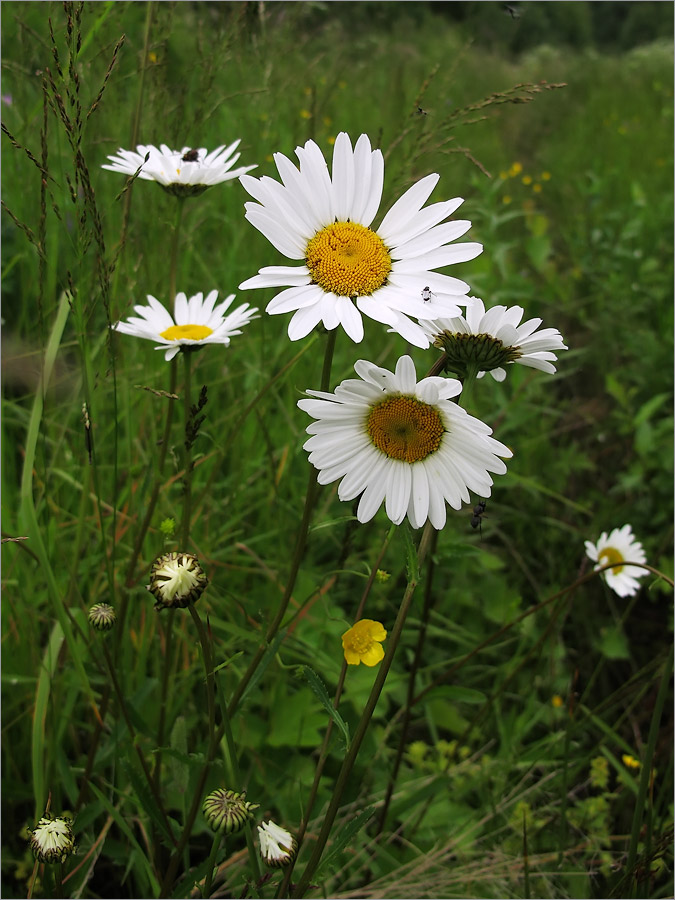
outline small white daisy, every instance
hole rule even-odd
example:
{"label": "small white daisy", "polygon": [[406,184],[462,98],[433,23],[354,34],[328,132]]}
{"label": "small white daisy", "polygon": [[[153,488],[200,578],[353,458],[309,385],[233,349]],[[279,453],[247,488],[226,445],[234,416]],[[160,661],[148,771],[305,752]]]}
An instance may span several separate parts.
{"label": "small white daisy", "polygon": [[186,294],[181,292],[176,295],[174,307],[174,317],[154,296],[148,295],[149,306],[134,306],[134,311],[142,318],[130,317],[127,322],[118,322],[111,327],[118,332],[158,342],[155,348],[165,350],[165,358],[168,362],[181,350],[193,349],[204,344],[215,343],[229,345],[231,337],[242,333],[241,328],[256,317],[257,308],[250,308],[247,303],[241,305],[228,315],[224,315],[236,296],[232,294],[216,307],[218,292],[213,290],[204,298],[201,292],[187,299]]}
{"label": "small white daisy", "polygon": [[535,318],[520,324],[524,311],[522,307],[496,306],[486,311],[482,299],[469,298],[466,315],[421,322],[421,326],[431,339],[434,345],[444,350],[447,357],[446,370],[464,377],[468,367],[479,367],[478,377],[482,377],[488,370],[496,381],[501,382],[506,376],[504,365],[516,363],[538,369],[551,374],[557,372],[552,362],[557,361],[556,352],[567,349],[558,330],[551,328],[536,331],[543,320]]}
{"label": "small white daisy", "polygon": [[35,829],[30,831],[30,846],[34,856],[38,861],[47,863],[64,862],[75,850],[74,834],[72,828],[72,820],[68,817],[46,814],[39,821]]}
{"label": "small white daisy", "polygon": [[414,363],[408,355],[398,360],[394,373],[361,359],[354,367],[361,380],[345,380],[331,393],[308,391],[315,399],[300,400],[297,405],[317,420],[306,428],[312,436],[303,446],[310,451],[309,460],[319,471],[318,480],[323,485],[341,479],[337,496],[342,500],[351,500],[362,493],[356,517],[362,522],[370,521],[384,501],[387,516],[397,525],[407,516],[413,528],[421,527],[428,518],[435,529],[443,529],[446,519],[445,503],[456,509],[469,500],[469,490],[483,497],[490,496],[493,481],[488,473],[505,474],[506,466],[499,457],[509,458],[513,454],[507,447],[490,437],[491,429],[452,401],[462,391],[459,380],[434,376],[417,381]]}
{"label": "small white daisy", "polygon": [[138,145],[135,151],[119,149],[116,155],[107,157],[112,161],[112,165],[104,164],[102,168],[126,175],[134,175],[140,167],[138,178],[155,181],[167,189],[174,189],[173,193],[198,193],[215,184],[237,178],[256,167],[256,165],[246,166],[231,170],[241,153],[234,153],[241,140],[237,140],[228,146],[222,144],[209,154],[205,148],[192,149],[186,146],[181,150],[172,150],[164,143],[158,148],[153,145]]}
{"label": "small white daisy", "polygon": [[263,822],[258,828],[260,850],[261,856],[266,864],[272,867],[284,867],[293,861],[297,852],[297,842],[290,832],[271,821]]}
{"label": "small white daisy", "polygon": [[[646,563],[646,557],[641,543],[635,540],[631,527],[628,523],[621,528],[614,529],[608,536],[606,532],[602,533],[597,543],[586,541],[585,546],[588,557],[596,563],[595,570],[610,563],[621,563],[625,561],[637,563]],[[637,579],[643,577],[647,574],[647,570],[629,565],[618,565],[613,568],[604,570],[602,574],[607,584],[618,596],[623,597],[631,596],[637,592],[640,586]]]}
{"label": "small white daisy", "polygon": [[430,174],[411,187],[389,210],[376,231],[371,228],[381,201],[385,163],[380,149],[372,150],[368,135],[361,135],[353,149],[349,136],[342,131],[335,140],[331,177],[320,147],[312,140],[295,150],[300,162],[299,170],[280,152],[274,157],[283,184],[267,177],[242,176],[241,184],[258,202],[245,204],[247,219],[286,257],[303,262],[298,267],[280,266],[265,267],[240,285],[241,289],[290,286],[269,302],[266,311],[271,314],[294,313],[287,330],[291,341],[303,338],[321,322],[330,331],[341,325],[356,343],[363,339],[362,314],[386,325],[416,346],[428,348],[430,339],[413,319],[430,319],[461,314],[457,304],[466,304],[467,283],[431,270],[473,259],[483,250],[480,243],[449,244],[470,229],[470,221],[453,221],[442,223],[463,203],[461,197],[422,208],[439,180],[439,174]]}

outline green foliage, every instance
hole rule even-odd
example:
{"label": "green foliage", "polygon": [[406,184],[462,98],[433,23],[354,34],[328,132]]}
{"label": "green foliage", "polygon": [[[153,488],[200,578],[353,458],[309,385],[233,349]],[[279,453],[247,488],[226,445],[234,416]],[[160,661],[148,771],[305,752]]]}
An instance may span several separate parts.
{"label": "green foliage", "polygon": [[[366,592],[365,614],[391,629],[408,580],[420,582],[393,663],[348,782],[314,885],[321,896],[666,896],[672,893],[672,769],[669,725],[653,712],[665,693],[673,595],[668,584],[648,574],[638,595],[617,599],[599,577],[574,585],[590,568],[583,542],[630,521],[650,564],[672,576],[672,44],[633,45],[635,37],[664,38],[667,3],[527,3],[515,18],[499,4],[139,3],[9,3],[3,9],[3,472],[3,892],[24,897],[34,879],[25,831],[44,811],[73,812],[81,867],[62,887],[66,896],[156,897],[194,800],[219,787],[245,792],[261,813],[295,833],[304,817],[327,724],[334,724],[307,832],[318,834],[378,670],[343,665],[340,641]],[[514,453],[505,476],[496,477],[480,533],[470,528],[471,507],[453,512],[423,566],[408,525],[391,539],[385,512],[362,527],[331,484],[319,493],[297,579],[289,573],[308,483],[305,419],[295,405],[305,390],[319,388],[323,334],[289,344],[285,318],[263,314],[272,291],[238,292],[262,312],[229,347],[206,347],[194,356],[192,393],[209,388],[192,452],[190,542],[210,580],[197,606],[213,650],[217,687],[205,675],[204,646],[186,609],[155,612],[145,587],[153,559],[177,544],[186,493],[181,383],[152,344],[109,331],[150,293],[167,304],[175,199],[150,182],[126,180],[100,167],[120,147],[130,147],[136,120],[139,143],[214,147],[241,137],[242,164],[258,163],[253,175],[278,177],[271,156],[314,138],[328,156],[337,132],[368,133],[387,158],[382,210],[423,174],[441,174],[432,201],[460,195],[483,255],[456,268],[488,306],[515,303],[566,338],[555,377],[514,365],[501,385],[488,377],[474,385],[472,409]],[[244,190],[230,181],[185,201],[176,283],[179,290],[232,292],[260,267],[281,264],[280,254],[243,219]],[[273,896],[283,877],[258,878],[243,831],[220,848],[214,886],[228,896]],[[361,346],[338,337],[330,386],[351,375],[357,357],[390,367],[404,350],[401,339],[369,321]],[[198,814],[172,890],[181,897],[206,878],[213,837]],[[97,601],[115,604],[119,622],[106,643],[87,626],[86,610]],[[233,735],[221,733],[209,766],[211,712],[219,723],[230,705]],[[290,583],[289,608],[275,635],[268,631]],[[308,839],[292,877],[297,885],[315,842]],[[49,877],[37,872],[32,896],[49,894]],[[436,357],[412,348],[419,373]]]}

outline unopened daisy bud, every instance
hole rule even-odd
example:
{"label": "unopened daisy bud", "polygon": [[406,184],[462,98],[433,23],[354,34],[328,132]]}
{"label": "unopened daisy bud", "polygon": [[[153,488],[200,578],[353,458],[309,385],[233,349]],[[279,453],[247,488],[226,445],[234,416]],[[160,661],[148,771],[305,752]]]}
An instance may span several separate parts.
{"label": "unopened daisy bud", "polygon": [[75,851],[74,835],[72,829],[72,820],[66,817],[54,816],[47,814],[40,819],[35,829],[31,831],[30,847],[34,856],[41,863],[48,863],[63,862]]}
{"label": "unopened daisy bud", "polygon": [[105,603],[98,603],[91,607],[88,614],[88,618],[91,625],[98,631],[106,632],[112,629],[116,622],[116,614],[113,607]]}
{"label": "unopened daisy bud", "polygon": [[155,609],[170,608],[185,608],[191,603],[196,602],[206,588],[208,581],[195,555],[189,553],[169,552],[154,561],[151,571],[151,582],[146,588],[156,597]]}
{"label": "unopened daisy bud", "polygon": [[240,793],[221,788],[209,794],[203,804],[202,811],[210,828],[215,832],[227,834],[239,831],[243,828],[247,821],[253,818],[253,811],[259,808],[259,804],[254,804],[245,800],[246,792]]}
{"label": "unopened daisy bud", "polygon": [[297,842],[291,833],[277,825],[271,820],[267,823],[263,822],[258,828],[261,858],[269,866],[277,868],[287,866],[295,859],[297,852]]}

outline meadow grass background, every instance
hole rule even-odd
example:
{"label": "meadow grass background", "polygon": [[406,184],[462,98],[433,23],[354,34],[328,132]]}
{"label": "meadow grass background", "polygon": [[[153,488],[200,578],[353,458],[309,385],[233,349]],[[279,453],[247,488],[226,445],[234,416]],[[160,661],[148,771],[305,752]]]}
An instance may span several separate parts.
{"label": "meadow grass background", "polygon": [[[2,678],[2,895],[25,896],[33,869],[25,831],[43,812],[49,791],[53,811],[75,813],[79,871],[65,886],[68,896],[152,896],[152,812],[124,721],[112,702],[94,760],[87,760],[96,723],[81,671],[98,699],[106,687],[98,637],[87,628],[86,611],[94,602],[129,602],[115,666],[144,753],[156,751],[159,684],[167,614],[155,614],[145,588],[152,559],[177,545],[159,530],[163,518],[180,518],[181,413],[176,412],[163,488],[137,564],[126,572],[153,483],[167,400],[137,386],[167,391],[169,367],[150,343],[108,331],[150,293],[167,303],[169,239],[176,201],[153,183],[139,181],[120,199],[124,178],[99,168],[119,147],[129,148],[137,115],[139,143],[214,147],[241,137],[242,164],[258,163],[253,175],[277,175],[271,156],[314,138],[328,156],[337,132],[367,133],[386,155],[383,210],[421,175],[441,173],[432,201],[464,196],[460,213],[485,252],[454,269],[488,305],[516,303],[562,333],[568,346],[553,376],[511,366],[506,383],[477,385],[474,410],[514,452],[506,475],[496,480],[481,535],[470,529],[470,509],[450,513],[434,554],[433,603],[416,691],[435,685],[413,709],[405,753],[384,832],[376,841],[377,814],[318,872],[317,894],[348,897],[672,896],[672,702],[652,728],[654,707],[672,643],[672,592],[650,575],[636,597],[619,600],[598,577],[519,619],[589,569],[582,542],[630,521],[652,565],[672,577],[672,39],[659,4],[528,3],[513,17],[500,4],[282,3],[88,3],[81,10],[81,49],[69,73],[66,24],[76,6],[4,2],[2,20],[2,145],[3,400],[2,537],[30,537],[3,545]],[[192,383],[209,386],[206,416],[195,449],[193,550],[212,582],[198,606],[208,616],[226,690],[233,691],[281,597],[310,472],[302,444],[308,419],[295,406],[303,391],[319,385],[323,342],[311,337],[292,345],[286,337],[287,317],[261,316],[227,347],[199,352]],[[233,721],[243,784],[262,814],[293,830],[301,819],[328,715],[294,666],[310,664],[333,694],[342,660],[340,636],[349,624],[389,525],[382,510],[369,525],[354,527],[352,505],[338,502],[334,484],[321,492],[291,609],[310,600]],[[280,256],[243,218],[244,191],[235,180],[186,201],[177,283],[188,295],[217,288],[223,296]],[[206,719],[202,665],[191,621],[177,614],[175,685],[169,701],[164,800],[172,818],[183,820],[205,751]],[[341,829],[382,799],[401,735],[401,714],[422,614],[421,589],[337,819]],[[75,178],[74,152],[60,118],[43,101],[42,79],[48,68],[62,97],[77,86],[85,114],[100,91],[120,36],[126,36],[99,103],[83,126],[81,146],[100,222]],[[362,357],[389,367],[408,350],[422,375],[436,358],[369,321],[361,346],[339,334],[331,380],[334,387]],[[391,576],[373,587],[366,614],[390,627],[406,582],[403,539],[397,533],[378,566]],[[352,728],[357,723],[376,671],[351,667],[339,710]],[[39,376],[66,288],[74,298],[40,410]],[[335,734],[307,840],[318,831],[345,748]],[[243,837],[228,842],[225,896],[243,896],[246,867]],[[199,816],[190,848],[193,867],[207,859],[212,836]],[[650,745],[654,752],[653,780],[621,761],[625,753],[640,761]],[[87,458],[81,408],[88,397],[96,465]],[[67,647],[57,620],[60,606],[70,617],[74,643]],[[274,292],[246,291],[236,297],[263,308]],[[624,18],[614,33],[598,15],[598,6]],[[541,87],[533,96],[520,91],[480,102],[526,82]],[[207,789],[223,784],[222,762],[216,762]],[[26,151],[45,164],[50,176],[41,190],[41,172]],[[64,74],[56,70],[49,20]],[[173,894],[189,896],[190,877]],[[31,441],[35,464],[23,471]]]}

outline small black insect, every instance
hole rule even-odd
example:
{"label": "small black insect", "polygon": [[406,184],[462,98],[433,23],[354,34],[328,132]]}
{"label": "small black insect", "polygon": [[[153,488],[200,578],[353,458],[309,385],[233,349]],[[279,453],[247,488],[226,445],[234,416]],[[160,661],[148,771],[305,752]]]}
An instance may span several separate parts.
{"label": "small black insect", "polygon": [[521,13],[517,7],[512,6],[508,4],[503,4],[503,8],[504,12],[508,13],[514,20],[520,18]]}
{"label": "small black insect", "polygon": [[425,286],[421,292],[421,296],[424,302],[429,302],[433,293],[430,289],[429,286]]}
{"label": "small black insect", "polygon": [[475,529],[479,528],[482,537],[482,520],[486,507],[486,501],[481,500],[478,504],[473,507],[473,512],[471,520],[471,527]]}
{"label": "small black insect", "polygon": [[182,161],[189,162],[193,162],[198,161],[199,157],[199,151],[196,149],[191,149],[185,153],[182,157]]}

